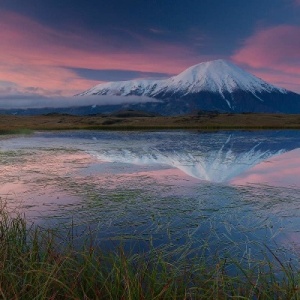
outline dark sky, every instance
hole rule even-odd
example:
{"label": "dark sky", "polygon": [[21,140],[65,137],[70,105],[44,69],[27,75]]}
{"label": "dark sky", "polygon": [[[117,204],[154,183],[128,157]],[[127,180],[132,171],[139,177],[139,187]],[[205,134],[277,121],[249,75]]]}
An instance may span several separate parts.
{"label": "dark sky", "polygon": [[124,80],[136,78],[162,78],[179,72],[190,66],[204,61],[222,58],[228,59],[269,82],[300,92],[300,0],[187,0],[183,1],[173,0],[110,0],[104,1],[88,0],[0,0],[0,93],[24,93],[33,91],[45,95],[71,95],[90,87],[101,81]]}

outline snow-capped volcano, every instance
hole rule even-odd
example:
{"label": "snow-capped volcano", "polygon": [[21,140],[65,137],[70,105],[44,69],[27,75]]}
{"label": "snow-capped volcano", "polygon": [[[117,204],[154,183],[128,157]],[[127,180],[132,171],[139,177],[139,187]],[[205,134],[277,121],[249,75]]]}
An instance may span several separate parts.
{"label": "snow-capped volcano", "polygon": [[145,96],[164,101],[164,105],[156,103],[148,104],[148,109],[165,114],[175,114],[189,112],[200,109],[207,110],[214,110],[234,112],[300,112],[300,95],[288,91],[270,84],[255,76],[246,72],[232,63],[225,60],[217,60],[198,64],[187,69],[178,75],[167,79],[159,80],[138,80],[111,82],[100,84],[76,96],[84,96],[91,95],[95,96],[108,95],[129,96],[133,95],[138,96]]}
{"label": "snow-capped volcano", "polygon": [[259,92],[267,92],[278,91],[282,93],[286,93],[285,89],[278,88],[265,82],[251,74],[244,71],[235,65],[225,60],[219,60],[211,61],[198,64],[187,69],[178,75],[165,80],[138,80],[111,82],[100,84],[79,95],[119,95],[126,96],[134,94],[150,96],[154,97],[162,93],[177,92],[181,92],[183,96],[189,93],[198,93],[202,91],[218,93],[223,94],[224,92],[228,92],[232,93],[236,90],[242,90],[254,93]]}
{"label": "snow-capped volcano", "polygon": [[189,93],[194,93],[202,91],[219,92],[219,93],[226,92],[232,92],[238,89],[253,92],[263,92],[261,91],[271,92],[278,89],[280,92],[285,93],[285,89],[280,89],[267,83],[251,74],[244,71],[235,65],[225,60],[216,60],[208,62],[201,63],[191,67],[169,80],[175,85],[182,86],[183,89],[187,89]]}

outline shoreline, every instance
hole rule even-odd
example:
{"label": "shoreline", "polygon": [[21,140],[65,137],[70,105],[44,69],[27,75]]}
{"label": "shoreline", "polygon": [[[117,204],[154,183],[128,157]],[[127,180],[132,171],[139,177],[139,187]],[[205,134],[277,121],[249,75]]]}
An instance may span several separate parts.
{"label": "shoreline", "polygon": [[48,115],[28,116],[0,115],[0,135],[13,134],[28,134],[34,131],[71,130],[129,130],[201,130],[205,131],[209,130],[267,130],[290,129],[300,129],[300,115],[274,114],[221,114],[209,113],[209,114],[176,116],[172,117],[125,117],[96,115],[94,116],[81,116],[58,114]]}

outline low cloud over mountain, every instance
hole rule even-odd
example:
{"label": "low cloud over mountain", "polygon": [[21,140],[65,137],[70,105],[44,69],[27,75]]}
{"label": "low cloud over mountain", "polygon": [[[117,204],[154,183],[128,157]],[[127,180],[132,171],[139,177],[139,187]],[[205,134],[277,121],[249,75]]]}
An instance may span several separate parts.
{"label": "low cloud over mountain", "polygon": [[35,94],[9,94],[5,95],[0,95],[0,109],[17,109],[40,108],[60,108],[73,107],[90,106],[119,105],[132,104],[154,102],[160,102],[159,100],[144,96],[143,97],[133,96],[128,97],[116,96],[105,96],[101,97],[101,99],[90,96],[78,97],[48,97],[42,96]]}

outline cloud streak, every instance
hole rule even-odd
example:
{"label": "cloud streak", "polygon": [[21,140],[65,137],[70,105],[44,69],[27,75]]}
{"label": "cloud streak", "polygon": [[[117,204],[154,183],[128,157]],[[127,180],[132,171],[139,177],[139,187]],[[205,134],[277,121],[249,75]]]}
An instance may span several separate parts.
{"label": "cloud streak", "polygon": [[[192,65],[212,59],[219,58],[212,55],[202,55],[197,47],[181,40],[173,41],[155,38],[165,33],[156,27],[148,29],[154,34],[149,36],[122,28],[113,28],[109,33],[85,31],[81,28],[69,27],[54,29],[22,15],[0,9],[0,81],[14,82],[22,92],[34,91],[44,96],[70,96],[86,90],[99,83],[98,74],[101,82],[112,80],[117,76],[125,77],[134,74],[144,77],[153,74],[163,73],[168,74],[177,74]],[[277,85],[300,92],[300,83],[297,77],[300,73],[300,48],[299,43],[300,27],[284,25],[260,30],[245,40],[241,48],[236,51],[232,57],[235,62],[246,67],[265,80]],[[210,38],[199,30],[191,33],[194,40],[201,44],[202,49]],[[88,70],[89,74],[84,74],[84,70]],[[109,70],[106,74],[105,70]]]}
{"label": "cloud streak", "polygon": [[300,74],[300,27],[296,26],[280,25],[282,26],[278,26],[260,30],[245,40],[243,45],[231,58],[237,63],[251,67],[255,74],[260,76],[264,79],[284,87],[291,88],[300,93],[300,82],[299,78]]}
{"label": "cloud streak", "polygon": [[137,103],[160,102],[158,100],[144,96],[140,97],[136,96],[129,96],[125,97],[119,96],[93,96],[71,97],[48,97],[42,96],[35,94],[9,94],[5,95],[1,94],[0,97],[0,109],[17,109],[40,108],[64,108],[68,107],[91,106],[95,105],[99,106],[108,105],[133,104]]}
{"label": "cloud streak", "polygon": [[80,76],[84,78],[89,79],[103,81],[123,81],[137,79],[145,78],[150,79],[162,79],[171,77],[173,74],[162,73],[156,72],[142,72],[138,71],[118,70],[111,70],[107,69],[103,70],[97,70],[77,68],[70,68],[71,70],[75,72]]}
{"label": "cloud streak", "polygon": [[5,11],[0,11],[0,79],[16,83],[21,87],[39,87],[45,90],[55,90],[57,95],[73,95],[100,82],[83,78],[71,68],[91,69],[95,70],[99,69],[134,70],[142,72],[153,72],[178,73],[188,66],[206,59],[187,47],[178,44],[152,40],[131,32],[124,32],[128,37],[131,43],[121,42],[114,36],[101,36],[79,30],[56,31],[21,15]]}

